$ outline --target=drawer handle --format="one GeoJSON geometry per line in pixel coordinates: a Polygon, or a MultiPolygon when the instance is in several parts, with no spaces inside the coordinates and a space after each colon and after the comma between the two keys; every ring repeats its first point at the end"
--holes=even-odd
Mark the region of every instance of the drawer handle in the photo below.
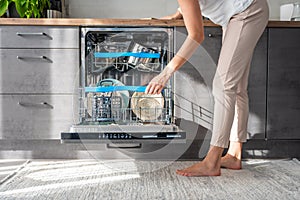
{"type": "Polygon", "coordinates": [[[48,37],[51,41],[53,38],[51,36],[46,33],[42,32],[34,33],[23,33],[17,32],[16,34],[21,37],[26,37],[27,36],[31,37],[38,36],[43,36],[48,37]]]}
{"type": "Polygon", "coordinates": [[[210,33],[209,32],[208,37],[212,38],[215,37],[221,37],[223,35],[220,33],[215,33],[217,34],[210,33]]]}
{"type": "Polygon", "coordinates": [[[135,148],[140,149],[142,146],[142,144],[140,143],[135,144],[137,143],[111,143],[113,144],[109,143],[105,145],[107,146],[106,147],[109,149],[119,149],[117,148],[124,149],[134,148],[137,149],[135,148]]]}
{"type": "Polygon", "coordinates": [[[49,58],[46,56],[35,56],[37,57],[31,56],[17,56],[17,59],[22,60],[42,60],[52,63],[54,62],[49,58]]]}
{"type": "Polygon", "coordinates": [[[35,103],[29,102],[18,102],[19,105],[23,107],[30,107],[43,108],[47,108],[51,109],[55,108],[53,106],[46,102],[35,103]]]}

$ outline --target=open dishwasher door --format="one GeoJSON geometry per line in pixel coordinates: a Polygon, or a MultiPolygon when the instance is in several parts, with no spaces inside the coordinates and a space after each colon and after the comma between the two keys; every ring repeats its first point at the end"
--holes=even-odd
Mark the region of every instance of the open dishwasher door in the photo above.
{"type": "Polygon", "coordinates": [[[174,110],[174,95],[173,80],[169,81],[161,94],[153,95],[149,95],[144,93],[146,86],[150,81],[154,77],[160,73],[171,59],[173,50],[173,28],[129,28],[81,28],[81,59],[79,95],[78,102],[79,108],[78,113],[79,119],[79,123],[72,126],[69,132],[65,132],[61,133],[61,139],[62,143],[75,142],[108,143],[186,143],[186,133],[175,125],[174,110]]]}

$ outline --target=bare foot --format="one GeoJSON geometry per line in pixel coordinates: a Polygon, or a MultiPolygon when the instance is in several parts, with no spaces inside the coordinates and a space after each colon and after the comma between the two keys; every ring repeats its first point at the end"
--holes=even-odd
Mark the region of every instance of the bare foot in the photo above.
{"type": "Polygon", "coordinates": [[[239,159],[236,157],[229,154],[226,154],[225,156],[221,158],[221,167],[229,169],[238,170],[240,170],[242,167],[241,159],[239,159]]]}
{"type": "Polygon", "coordinates": [[[176,172],[178,175],[187,176],[220,176],[221,174],[221,172],[220,167],[209,167],[207,163],[204,161],[197,163],[187,168],[181,170],[177,170],[176,172]]]}

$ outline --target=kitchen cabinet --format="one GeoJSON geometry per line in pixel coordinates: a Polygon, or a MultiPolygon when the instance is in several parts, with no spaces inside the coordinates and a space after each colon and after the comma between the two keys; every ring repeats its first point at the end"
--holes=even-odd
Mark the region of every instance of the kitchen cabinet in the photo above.
{"type": "Polygon", "coordinates": [[[1,63],[1,70],[4,76],[0,83],[0,93],[73,93],[75,89],[77,89],[75,84],[78,72],[78,49],[0,49],[1,63]]]}
{"type": "Polygon", "coordinates": [[[61,131],[69,127],[73,119],[73,114],[76,114],[72,108],[73,100],[71,95],[65,95],[61,94],[57,95],[51,94],[35,94],[33,95],[29,94],[19,95],[16,94],[12,95],[0,95],[0,114],[1,112],[0,119],[1,124],[0,129],[0,139],[22,139],[59,139],[61,131]]]}
{"type": "MultiPolygon", "coordinates": [[[[176,100],[175,103],[175,117],[179,119],[184,119],[200,125],[208,129],[212,129],[213,105],[213,99],[211,87],[216,68],[221,46],[222,34],[222,29],[215,27],[210,28],[206,28],[205,33],[206,39],[187,62],[174,75],[174,80],[175,88],[174,95],[176,100]]],[[[178,51],[188,35],[185,27],[176,27],[174,33],[175,45],[174,54],[178,51]]]]}
{"type": "MultiPolygon", "coordinates": [[[[192,121],[208,129],[212,129],[213,106],[212,83],[216,69],[222,41],[222,29],[219,27],[205,27],[204,33],[206,37],[204,41],[195,53],[190,59],[175,75],[175,81],[176,87],[175,96],[179,105],[175,105],[176,118],[183,118],[187,120],[192,121]]],[[[248,139],[265,139],[266,100],[267,57],[267,47],[268,39],[267,30],[265,30],[256,47],[254,53],[251,66],[248,89],[249,93],[249,108],[250,110],[248,126],[248,139]]],[[[186,29],[183,27],[176,27],[175,36],[175,52],[177,52],[187,35],[186,29]]]]}
{"type": "Polygon", "coordinates": [[[79,32],[78,27],[66,27],[44,26],[2,26],[0,34],[1,39],[0,42],[0,48],[27,48],[32,49],[43,48],[47,49],[70,48],[79,48],[79,32]]]}
{"type": "Polygon", "coordinates": [[[76,107],[77,102],[76,95],[78,93],[79,49],[79,27],[67,27],[25,26],[0,26],[0,53],[1,57],[0,66],[0,106],[0,139],[24,139],[28,140],[37,139],[60,139],[60,131],[67,131],[76,118],[76,107]]]}
{"type": "Polygon", "coordinates": [[[254,51],[252,60],[251,65],[248,84],[249,108],[248,131],[248,139],[265,139],[266,121],[266,100],[267,96],[266,92],[267,72],[267,67],[268,43],[268,28],[263,33],[258,42],[254,51]]]}
{"type": "Polygon", "coordinates": [[[300,62],[299,58],[300,54],[300,28],[269,28],[269,38],[268,61],[268,79],[267,124],[267,139],[300,139],[300,122],[299,124],[300,114],[300,62]]]}

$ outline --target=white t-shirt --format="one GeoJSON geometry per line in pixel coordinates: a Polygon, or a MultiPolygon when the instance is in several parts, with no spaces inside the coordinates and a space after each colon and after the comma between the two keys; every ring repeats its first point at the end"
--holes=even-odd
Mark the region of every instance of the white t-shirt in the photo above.
{"type": "MultiPolygon", "coordinates": [[[[201,6],[201,11],[203,16],[208,18],[213,22],[222,26],[227,26],[228,23],[231,17],[235,15],[242,12],[249,7],[253,0],[199,0],[200,8],[201,6]]],[[[179,7],[179,12],[181,12],[181,10],[179,7]]]]}

